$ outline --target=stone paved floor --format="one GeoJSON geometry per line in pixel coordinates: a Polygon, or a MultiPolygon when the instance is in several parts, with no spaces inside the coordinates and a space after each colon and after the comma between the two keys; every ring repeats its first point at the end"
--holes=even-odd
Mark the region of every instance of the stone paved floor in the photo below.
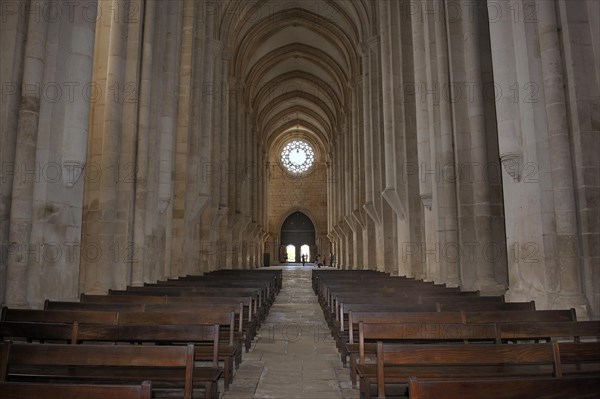
{"type": "Polygon", "coordinates": [[[343,368],[333,340],[328,330],[320,308],[311,286],[311,267],[285,267],[283,271],[283,287],[257,337],[250,352],[243,354],[243,361],[234,377],[234,382],[223,396],[223,399],[353,399],[360,397],[357,389],[352,389],[348,368],[343,368]]]}

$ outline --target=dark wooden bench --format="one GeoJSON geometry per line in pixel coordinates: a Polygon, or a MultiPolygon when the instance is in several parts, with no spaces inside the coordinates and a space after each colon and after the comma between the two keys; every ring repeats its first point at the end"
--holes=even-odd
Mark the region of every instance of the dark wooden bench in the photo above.
{"type": "Polygon", "coordinates": [[[498,323],[499,340],[503,341],[534,340],[538,341],[543,340],[547,341],[558,340],[571,340],[575,342],[579,342],[584,338],[600,340],[600,321],[561,321],[557,322],[549,321],[538,321],[536,322],[520,322],[498,323]]]}
{"type": "Polygon", "coordinates": [[[210,391],[213,398],[218,398],[217,381],[213,378],[220,375],[218,361],[222,361],[224,365],[223,370],[224,383],[227,390],[232,377],[233,358],[236,354],[232,350],[228,352],[222,349],[219,340],[219,324],[210,325],[206,324],[127,324],[113,325],[79,324],[74,339],[78,343],[98,343],[102,342],[147,344],[164,345],[176,345],[194,343],[194,362],[210,362],[211,366],[207,368],[194,367],[194,377],[197,382],[205,384],[206,391],[210,391]]]}
{"type": "MultiPolygon", "coordinates": [[[[143,324],[147,325],[164,324],[220,324],[227,334],[226,341],[219,346],[218,353],[219,358],[223,363],[224,384],[227,390],[233,377],[233,368],[241,363],[241,335],[236,341],[235,317],[233,312],[226,312],[230,308],[226,306],[221,312],[217,312],[218,308],[213,308],[183,311],[179,310],[170,312],[129,312],[83,311],[33,310],[7,309],[2,313],[6,319],[18,322],[36,322],[34,323],[23,323],[10,326],[11,330],[2,335],[9,337],[15,337],[19,335],[28,339],[36,339],[44,341],[51,340],[67,341],[68,337],[73,335],[70,329],[74,322],[81,324],[115,325],[122,324],[143,324]]],[[[212,348],[207,346],[197,346],[195,356],[197,360],[212,360],[212,348]]],[[[89,337],[77,339],[81,341],[90,341],[89,337]]],[[[145,341],[141,336],[139,340],[132,339],[127,341],[145,341]]],[[[117,341],[106,337],[100,340],[117,341]]],[[[208,387],[213,381],[205,381],[208,387]]],[[[5,330],[10,327],[5,325],[5,330]]],[[[106,331],[110,330],[105,326],[106,331]]],[[[212,378],[212,373],[208,377],[212,378]]]]}
{"type": "MultiPolygon", "coordinates": [[[[346,364],[346,357],[349,357],[352,380],[354,383],[355,369],[355,364],[359,350],[359,342],[358,335],[354,335],[359,332],[359,322],[363,321],[367,323],[383,323],[387,325],[392,324],[390,331],[392,336],[394,331],[393,323],[461,323],[465,322],[462,312],[356,312],[350,311],[348,315],[348,325],[353,327],[339,333],[338,338],[340,342],[339,350],[343,365],[346,364]]],[[[375,353],[375,346],[371,345],[366,348],[368,353],[375,353]]],[[[397,331],[400,335],[400,330],[397,331]]]]}
{"type": "Polygon", "coordinates": [[[222,305],[229,305],[240,306],[239,310],[236,309],[236,319],[239,315],[238,327],[242,332],[247,353],[256,334],[258,326],[256,322],[256,301],[253,301],[251,297],[185,297],[154,295],[88,295],[82,294],[81,299],[82,303],[124,304],[122,303],[140,304],[144,304],[144,311],[167,311],[171,310],[176,311],[175,306],[190,307],[205,307],[214,309],[222,305]]]}
{"type": "Polygon", "coordinates": [[[76,334],[76,323],[47,323],[10,321],[0,321],[0,341],[11,340],[30,342],[36,341],[42,343],[50,342],[63,343],[73,343],[73,339],[76,334]]]}
{"type": "Polygon", "coordinates": [[[36,322],[59,323],[72,323],[76,321],[87,323],[110,324],[116,324],[118,319],[118,312],[114,311],[69,311],[71,310],[61,311],[38,310],[28,309],[16,309],[4,307],[0,319],[2,321],[27,321],[36,322]]]}
{"type": "MultiPolygon", "coordinates": [[[[109,384],[120,385],[140,384],[144,381],[151,380],[153,391],[162,390],[174,393],[181,392],[180,398],[191,399],[196,377],[194,367],[194,345],[178,346],[112,345],[78,345],[13,343],[5,342],[2,347],[0,366],[0,381],[92,384],[109,384]]],[[[205,398],[211,398],[211,391],[205,391],[205,398]]]]}
{"type": "MultiPolygon", "coordinates": [[[[224,385],[227,391],[230,383],[233,379],[234,360],[237,359],[239,365],[241,347],[239,343],[241,341],[235,339],[234,316],[233,312],[228,313],[209,311],[202,312],[125,312],[119,314],[119,325],[145,325],[151,329],[156,325],[186,325],[217,324],[228,333],[228,337],[225,342],[221,342],[217,350],[218,359],[223,362],[224,385]]],[[[196,345],[195,356],[196,361],[212,360],[214,347],[210,346],[202,346],[196,345]]],[[[194,337],[181,332],[182,336],[194,337]]]]}
{"type": "Polygon", "coordinates": [[[503,296],[479,297],[459,297],[455,296],[437,297],[420,296],[412,297],[397,297],[388,295],[386,296],[379,296],[359,297],[353,296],[345,297],[339,296],[334,299],[332,306],[326,306],[324,309],[324,315],[330,326],[335,326],[335,320],[339,320],[341,303],[359,303],[377,305],[396,305],[401,304],[407,306],[415,304],[429,304],[437,306],[438,303],[445,305],[448,311],[464,309],[476,309],[476,305],[485,304],[488,306],[497,306],[505,303],[503,296]]]}
{"type": "Polygon", "coordinates": [[[151,399],[151,383],[147,380],[138,385],[110,385],[88,384],[67,384],[45,383],[30,383],[0,382],[0,399],[151,399]]]}
{"type": "Polygon", "coordinates": [[[95,303],[77,302],[55,301],[46,300],[44,303],[44,310],[80,311],[120,311],[141,312],[145,310],[145,305],[141,303],[95,303]]]}
{"type": "MultiPolygon", "coordinates": [[[[430,313],[408,312],[404,313],[386,312],[349,312],[348,324],[353,327],[349,330],[349,338],[344,350],[341,350],[341,356],[350,358],[350,370],[352,383],[356,384],[357,358],[363,365],[365,354],[374,354],[376,350],[375,341],[384,340],[390,342],[396,342],[405,341],[408,327],[413,329],[420,328],[413,333],[422,333],[421,340],[435,339],[442,327],[446,330],[455,329],[460,330],[459,324],[487,324],[510,321],[515,322],[572,321],[576,318],[574,309],[568,310],[530,311],[501,311],[479,312],[434,312],[430,313]],[[357,326],[359,331],[358,344],[354,340],[354,331],[357,326]],[[433,337],[424,336],[431,332],[435,333],[433,337]]],[[[472,340],[490,340],[500,343],[499,332],[497,336],[486,336],[459,338],[466,342],[472,340]]],[[[416,335],[409,339],[417,339],[416,335]]],[[[436,340],[444,341],[441,337],[436,340]]]]}
{"type": "Polygon", "coordinates": [[[190,278],[170,279],[151,284],[146,282],[143,287],[160,287],[164,286],[179,287],[202,287],[235,288],[256,288],[261,290],[263,298],[270,303],[272,303],[275,297],[276,290],[274,286],[274,282],[262,279],[246,278],[242,280],[232,280],[227,276],[207,277],[202,276],[205,278],[198,278],[194,279],[190,278]]]}
{"type": "MultiPolygon", "coordinates": [[[[339,308],[339,315],[336,313],[336,319],[333,323],[332,334],[334,338],[342,356],[342,362],[346,365],[346,360],[343,354],[345,344],[349,342],[348,317],[348,311],[372,312],[458,312],[463,311],[468,312],[491,311],[503,311],[514,310],[516,311],[535,310],[535,302],[500,303],[464,303],[448,302],[443,304],[439,303],[413,304],[388,304],[348,303],[341,302],[339,308]]],[[[355,324],[354,332],[357,332],[357,324],[355,324]]]]}
{"type": "Polygon", "coordinates": [[[359,365],[361,391],[365,398],[370,399],[372,384],[377,384],[377,398],[386,398],[386,390],[393,395],[406,396],[406,385],[410,377],[438,379],[453,378],[470,379],[474,378],[537,377],[560,377],[568,375],[584,375],[600,377],[600,343],[568,343],[520,344],[516,345],[496,344],[458,345],[452,344],[418,345],[386,344],[380,341],[377,344],[377,365],[359,365]]]}
{"type": "Polygon", "coordinates": [[[600,398],[600,377],[568,378],[534,377],[529,378],[512,378],[433,380],[414,378],[409,378],[409,399],[507,399],[524,398],[547,399],[583,399],[600,398]]]}
{"type": "Polygon", "coordinates": [[[349,364],[352,384],[356,386],[359,363],[361,365],[366,364],[365,359],[367,354],[376,354],[377,346],[373,340],[380,340],[387,342],[410,344],[437,343],[468,343],[481,342],[496,343],[498,339],[497,325],[493,323],[483,324],[466,324],[461,321],[460,315],[450,314],[446,318],[444,313],[438,313],[442,316],[437,321],[425,318],[423,314],[412,321],[408,318],[406,322],[388,323],[359,323],[359,342],[346,344],[348,354],[350,359],[349,364]]]}

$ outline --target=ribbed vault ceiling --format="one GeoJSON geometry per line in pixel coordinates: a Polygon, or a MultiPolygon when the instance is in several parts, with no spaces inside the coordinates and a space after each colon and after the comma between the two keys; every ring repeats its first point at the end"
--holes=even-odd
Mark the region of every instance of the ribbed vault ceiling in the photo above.
{"type": "Polygon", "coordinates": [[[220,23],[215,26],[215,35],[231,52],[230,74],[241,83],[245,103],[251,113],[252,121],[267,151],[277,143],[285,141],[287,136],[304,137],[317,146],[317,153],[327,154],[336,132],[340,131],[344,117],[348,113],[353,79],[362,74],[358,51],[360,42],[371,35],[368,29],[372,13],[370,0],[308,0],[285,2],[267,0],[253,1],[242,1],[234,0],[222,3],[220,23]]]}

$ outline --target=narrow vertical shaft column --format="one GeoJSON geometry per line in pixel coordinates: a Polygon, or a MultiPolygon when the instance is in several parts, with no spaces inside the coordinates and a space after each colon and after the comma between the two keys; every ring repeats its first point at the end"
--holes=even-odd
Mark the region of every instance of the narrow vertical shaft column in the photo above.
{"type": "Polygon", "coordinates": [[[158,200],[159,212],[164,215],[165,231],[164,262],[162,266],[162,279],[172,276],[173,254],[173,233],[174,205],[175,172],[174,168],[175,154],[175,148],[174,144],[176,140],[180,76],[181,67],[184,50],[182,34],[184,22],[183,15],[184,4],[178,1],[168,3],[168,17],[166,45],[166,81],[162,89],[162,97],[165,101],[159,125],[160,131],[159,136],[160,156],[158,191],[158,200]]]}
{"type": "Polygon", "coordinates": [[[564,89],[565,82],[559,42],[555,3],[537,0],[536,4],[538,20],[538,27],[544,84],[546,111],[548,126],[550,158],[554,203],[554,210],[556,227],[557,253],[560,275],[560,295],[554,302],[553,307],[560,308],[568,306],[586,307],[586,302],[582,295],[576,210],[572,169],[573,165],[571,157],[571,144],[569,139],[566,100],[564,89]]]}
{"type": "Polygon", "coordinates": [[[372,122],[370,90],[371,83],[370,80],[370,52],[368,43],[361,43],[363,74],[364,74],[363,85],[363,129],[364,133],[363,138],[364,139],[363,146],[365,165],[365,197],[366,202],[371,202],[374,194],[373,181],[373,172],[372,141],[372,122]]]}
{"type": "Polygon", "coordinates": [[[422,13],[418,12],[412,16],[411,21],[413,40],[414,75],[416,92],[421,94],[416,97],[416,111],[417,133],[419,168],[419,189],[421,198],[424,206],[431,210],[432,184],[431,177],[427,173],[431,169],[431,159],[429,133],[429,122],[428,105],[424,93],[424,89],[428,83],[427,76],[427,66],[425,52],[425,27],[422,13]]]}
{"type": "Polygon", "coordinates": [[[393,2],[379,2],[379,12],[381,17],[380,30],[381,70],[382,104],[384,143],[383,153],[384,157],[384,166],[382,171],[384,175],[384,185],[382,195],[400,220],[406,219],[405,207],[398,193],[396,153],[398,147],[403,144],[399,142],[404,138],[401,131],[403,127],[394,125],[395,113],[395,100],[401,101],[401,95],[395,91],[396,85],[393,68],[399,68],[400,64],[393,63],[401,37],[392,37],[392,34],[397,32],[395,28],[396,19],[392,18],[395,13],[397,4],[393,2]]]}
{"type": "MultiPolygon", "coordinates": [[[[372,132],[371,121],[372,117],[371,110],[370,85],[370,52],[368,43],[363,42],[360,46],[363,76],[361,80],[362,86],[362,109],[363,123],[362,128],[363,132],[362,137],[362,154],[364,162],[363,183],[364,181],[364,202],[362,206],[365,212],[368,205],[372,205],[372,199],[374,194],[373,181],[374,178],[372,152],[372,132]]],[[[372,267],[376,266],[376,262],[375,229],[374,230],[375,221],[367,217],[366,223],[366,228],[363,232],[363,241],[368,244],[364,247],[365,253],[364,259],[365,267],[372,267]]]]}
{"type": "Polygon", "coordinates": [[[191,192],[195,192],[197,201],[197,186],[188,187],[188,175],[193,172],[187,168],[188,160],[191,155],[190,147],[192,146],[192,116],[196,115],[197,110],[192,110],[191,106],[194,97],[197,77],[194,69],[195,59],[194,54],[202,51],[194,51],[194,44],[198,44],[198,28],[194,29],[195,21],[195,11],[198,3],[193,0],[183,0],[181,7],[181,25],[180,64],[176,72],[180,80],[176,87],[177,91],[176,138],[174,145],[174,166],[175,178],[173,192],[173,213],[172,222],[173,226],[171,260],[169,277],[185,275],[185,259],[192,258],[197,259],[197,253],[185,253],[186,244],[194,237],[189,237],[190,230],[186,215],[191,207],[189,203],[191,192]]]}
{"type": "MultiPolygon", "coordinates": [[[[27,285],[28,261],[32,223],[33,194],[37,171],[36,164],[36,148],[41,98],[34,88],[43,86],[46,46],[47,22],[46,18],[42,18],[37,22],[32,14],[28,23],[27,42],[25,51],[22,98],[19,110],[16,141],[15,165],[25,173],[15,173],[13,179],[9,237],[10,245],[15,248],[8,257],[7,268],[6,303],[10,306],[27,306],[27,285]]],[[[31,4],[32,9],[41,10],[47,6],[48,0],[33,0],[31,4]]]]}
{"type": "Polygon", "coordinates": [[[437,226],[435,218],[438,212],[432,212],[433,190],[433,179],[429,171],[432,171],[429,113],[429,106],[426,94],[426,88],[430,83],[428,79],[429,67],[426,55],[426,26],[421,3],[416,3],[415,8],[411,14],[412,43],[413,51],[415,95],[415,105],[417,136],[417,153],[419,177],[419,193],[423,210],[423,223],[425,236],[418,251],[425,264],[423,268],[425,277],[431,280],[443,282],[437,257],[425,256],[427,245],[434,246],[437,234],[437,226]]]}
{"type": "Polygon", "coordinates": [[[229,219],[235,209],[230,209],[229,195],[230,185],[230,178],[229,159],[232,157],[229,151],[231,130],[230,129],[229,76],[229,62],[231,55],[229,49],[223,49],[221,56],[221,80],[219,89],[221,92],[221,128],[219,132],[220,136],[220,145],[219,152],[221,156],[218,169],[219,169],[219,211],[222,215],[219,231],[219,250],[222,251],[219,261],[218,267],[223,267],[231,270],[232,261],[231,257],[232,249],[232,243],[231,230],[229,227],[229,219]]]}
{"type": "MultiPolygon", "coordinates": [[[[453,171],[455,166],[453,130],[451,104],[447,98],[441,95],[439,108],[440,116],[440,122],[441,164],[438,170],[440,174],[439,178],[442,183],[443,194],[441,199],[444,225],[440,235],[444,237],[439,246],[445,248],[459,247],[458,232],[456,186],[454,181],[448,175],[447,170],[453,171]]],[[[439,14],[434,18],[437,65],[437,77],[440,90],[450,88],[448,48],[446,26],[446,16],[444,8],[439,5],[439,14]]],[[[441,256],[443,281],[453,285],[459,283],[459,265],[456,260],[441,256]]]]}
{"type": "MultiPolygon", "coordinates": [[[[136,248],[145,249],[145,224],[147,216],[148,183],[149,141],[152,112],[151,108],[152,96],[152,69],[154,54],[154,38],[156,7],[156,2],[150,1],[144,6],[144,14],[141,73],[140,84],[139,109],[137,143],[136,166],[135,194],[134,227],[133,235],[136,248]]],[[[145,262],[139,260],[131,264],[131,284],[135,286],[143,286],[144,270],[145,262]]]]}

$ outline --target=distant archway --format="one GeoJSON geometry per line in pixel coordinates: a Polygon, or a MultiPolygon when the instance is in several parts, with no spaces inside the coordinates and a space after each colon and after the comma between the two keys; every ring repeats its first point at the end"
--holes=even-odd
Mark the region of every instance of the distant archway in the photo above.
{"type": "Polygon", "coordinates": [[[315,247],[315,228],[313,223],[309,217],[300,211],[296,211],[286,218],[281,227],[280,242],[282,246],[287,248],[292,245],[295,247],[295,254],[293,260],[289,254],[287,260],[289,262],[301,262],[301,258],[302,254],[307,254],[306,261],[310,261],[309,257],[315,247]]]}

